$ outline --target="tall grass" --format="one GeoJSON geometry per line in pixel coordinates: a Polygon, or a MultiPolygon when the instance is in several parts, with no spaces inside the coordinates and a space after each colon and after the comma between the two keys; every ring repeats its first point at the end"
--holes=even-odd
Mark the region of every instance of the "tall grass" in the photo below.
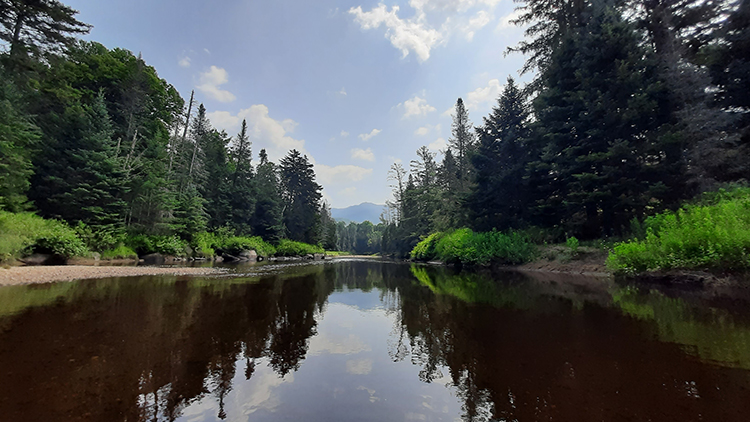
{"type": "Polygon", "coordinates": [[[49,253],[65,257],[82,256],[88,255],[89,251],[86,246],[73,229],[63,222],[56,220],[46,220],[31,213],[12,213],[0,211],[0,261],[8,261],[35,252],[49,253]]]}
{"type": "Polygon", "coordinates": [[[536,247],[524,236],[514,231],[506,234],[495,231],[480,233],[474,232],[470,229],[465,228],[445,233],[434,233],[418,243],[411,253],[412,259],[423,260],[436,259],[451,263],[457,263],[485,265],[490,263],[511,264],[509,265],[520,264],[531,261],[535,257],[536,247]]]}
{"type": "Polygon", "coordinates": [[[740,188],[715,194],[694,205],[687,205],[675,212],[667,212],[648,218],[645,223],[645,238],[617,244],[607,260],[608,268],[618,274],[633,274],[649,271],[679,269],[739,270],[750,269],[750,188],[740,188]]]}
{"type": "Polygon", "coordinates": [[[307,244],[286,239],[282,239],[276,247],[276,254],[280,256],[301,256],[311,254],[320,254],[325,253],[324,249],[320,246],[307,244]]]}

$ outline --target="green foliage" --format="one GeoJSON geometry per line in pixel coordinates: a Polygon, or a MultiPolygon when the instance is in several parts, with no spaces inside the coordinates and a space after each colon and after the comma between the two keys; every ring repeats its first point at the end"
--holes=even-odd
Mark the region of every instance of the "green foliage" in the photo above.
{"type": "Polygon", "coordinates": [[[124,245],[120,245],[113,249],[105,250],[101,252],[101,259],[137,259],[138,257],[137,253],[132,249],[124,245]]]}
{"type": "Polygon", "coordinates": [[[103,251],[117,248],[122,245],[126,238],[126,235],[124,231],[114,226],[106,226],[95,228],[80,221],[74,228],[77,235],[86,245],[91,251],[103,251]]]}
{"type": "Polygon", "coordinates": [[[575,237],[571,237],[566,240],[566,244],[570,249],[572,254],[575,255],[578,253],[579,243],[578,239],[575,237]]]}
{"type": "Polygon", "coordinates": [[[230,254],[235,255],[244,250],[255,250],[259,256],[267,257],[277,254],[277,248],[266,242],[258,236],[250,237],[241,237],[235,236],[226,239],[221,248],[230,254]]]}
{"type": "Polygon", "coordinates": [[[84,256],[89,254],[85,244],[67,224],[56,220],[46,220],[31,213],[10,213],[0,211],[0,261],[5,261],[23,256],[33,252],[40,252],[49,253],[65,257],[84,256]]]}
{"type": "Polygon", "coordinates": [[[632,274],[648,271],[679,269],[698,269],[737,270],[750,268],[750,190],[745,188],[730,192],[721,193],[711,200],[714,205],[688,205],[675,212],[665,212],[648,218],[645,223],[647,233],[645,239],[621,243],[615,246],[607,261],[608,268],[617,273],[632,274]]]}
{"type": "Polygon", "coordinates": [[[437,232],[431,234],[417,244],[411,252],[411,259],[422,260],[427,260],[431,258],[435,257],[435,249],[437,244],[446,234],[442,232],[437,232]]]}
{"type": "Polygon", "coordinates": [[[537,248],[524,236],[516,232],[505,234],[496,231],[480,233],[473,232],[471,229],[465,228],[446,233],[435,233],[429,236],[417,245],[412,252],[412,257],[417,260],[438,259],[446,262],[457,263],[486,265],[491,263],[510,264],[520,264],[533,260],[537,248]]]}
{"type": "Polygon", "coordinates": [[[136,251],[138,255],[145,255],[155,253],[159,253],[165,255],[183,257],[188,255],[188,243],[176,236],[151,235],[137,234],[128,237],[125,241],[126,246],[136,251]]]}
{"type": "Polygon", "coordinates": [[[280,256],[302,256],[310,254],[320,254],[325,253],[324,249],[320,246],[307,244],[286,239],[282,239],[276,247],[276,254],[280,256]]]}

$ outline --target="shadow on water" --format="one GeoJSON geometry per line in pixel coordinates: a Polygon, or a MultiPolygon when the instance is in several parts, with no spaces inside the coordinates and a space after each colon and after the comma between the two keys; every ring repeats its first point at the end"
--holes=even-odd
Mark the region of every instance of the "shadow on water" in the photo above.
{"type": "Polygon", "coordinates": [[[345,261],[304,265],[240,267],[231,275],[216,278],[142,277],[0,288],[0,421],[313,420],[355,420],[578,421],[675,420],[744,421],[750,412],[750,317],[747,291],[670,290],[617,284],[608,279],[511,272],[479,273],[386,262],[345,261]]]}

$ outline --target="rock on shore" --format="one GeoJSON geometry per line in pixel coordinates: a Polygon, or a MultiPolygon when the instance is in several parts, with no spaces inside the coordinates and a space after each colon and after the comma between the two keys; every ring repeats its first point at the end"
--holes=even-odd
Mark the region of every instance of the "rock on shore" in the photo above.
{"type": "Polygon", "coordinates": [[[88,266],[68,265],[66,266],[33,266],[11,267],[7,269],[0,268],[0,286],[11,285],[42,283],[64,281],[70,281],[82,279],[157,275],[191,275],[195,276],[204,275],[219,274],[223,272],[221,269],[213,268],[184,267],[176,268],[138,266],[131,267],[119,266],[88,266]]]}

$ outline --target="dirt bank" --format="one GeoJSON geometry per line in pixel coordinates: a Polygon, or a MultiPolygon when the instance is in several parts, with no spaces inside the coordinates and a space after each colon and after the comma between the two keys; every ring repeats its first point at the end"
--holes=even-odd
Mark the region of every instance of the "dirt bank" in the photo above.
{"type": "Polygon", "coordinates": [[[154,275],[199,275],[220,274],[222,270],[214,268],[182,267],[178,268],[140,266],[136,267],[124,266],[89,266],[69,265],[67,266],[33,266],[11,267],[7,269],[0,268],[0,286],[10,285],[43,283],[61,281],[69,281],[82,279],[139,276],[154,275]]]}
{"type": "Polygon", "coordinates": [[[516,267],[519,270],[590,275],[611,275],[607,271],[606,264],[607,252],[599,249],[583,247],[578,248],[577,253],[573,254],[570,249],[564,246],[546,246],[540,252],[540,258],[532,262],[516,267]]]}

